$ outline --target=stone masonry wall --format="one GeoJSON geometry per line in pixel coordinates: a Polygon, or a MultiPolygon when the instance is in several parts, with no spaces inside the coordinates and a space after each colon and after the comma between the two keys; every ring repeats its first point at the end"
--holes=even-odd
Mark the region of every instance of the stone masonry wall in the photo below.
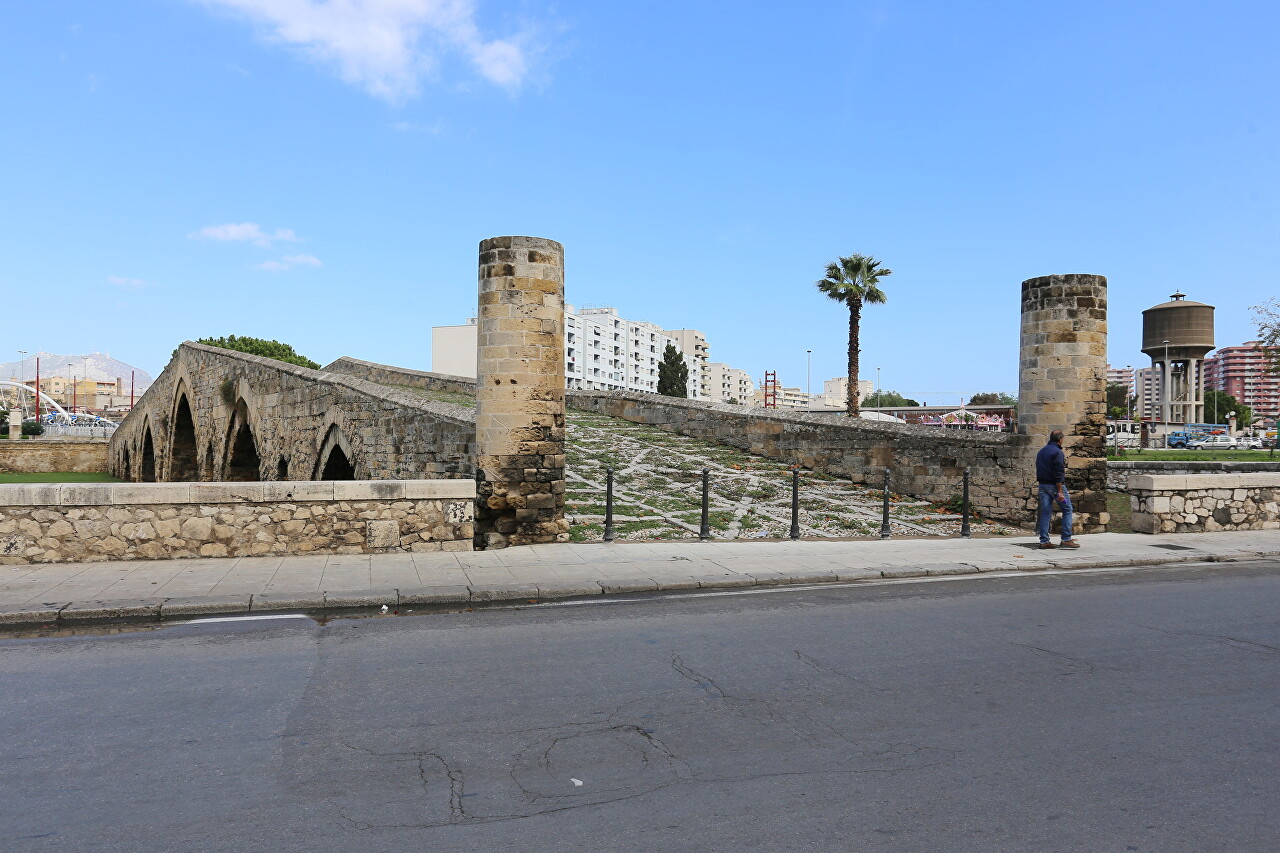
{"type": "Polygon", "coordinates": [[[1109,460],[1107,466],[1107,488],[1112,491],[1127,491],[1130,478],[1135,475],[1180,475],[1280,473],[1280,462],[1226,461],[1121,461],[1109,460]]]}
{"type": "Polygon", "coordinates": [[[78,561],[315,554],[337,554],[472,550],[474,483],[468,480],[303,482],[277,483],[0,485],[0,565],[78,561]]]}
{"type": "Polygon", "coordinates": [[[474,476],[475,411],[470,408],[432,400],[352,376],[313,370],[247,354],[188,342],[180,345],[172,360],[117,429],[110,442],[110,472],[127,480],[187,481],[319,479],[327,458],[338,448],[354,469],[354,479],[468,478],[474,476]],[[243,445],[233,453],[242,426],[246,426],[257,460],[256,470],[230,472],[234,456],[243,457],[243,445]],[[190,422],[178,418],[181,399],[190,407],[190,422]]]}
{"type": "Polygon", "coordinates": [[[1280,473],[1255,473],[1251,474],[1188,475],[1133,475],[1129,481],[1133,531],[1143,533],[1181,533],[1238,530],[1280,529],[1280,473]]]}
{"type": "Polygon", "coordinates": [[[1104,276],[1073,274],[1038,277],[1022,282],[1018,424],[1018,433],[1034,437],[1042,447],[1053,430],[1064,432],[1063,447],[1068,459],[1066,482],[1077,515],[1076,530],[1083,533],[1105,532],[1108,516],[1106,508],[1105,399],[1107,332],[1107,282],[1104,276]]]}
{"type": "Polygon", "coordinates": [[[891,490],[934,500],[946,500],[961,493],[963,469],[969,467],[973,506],[989,517],[1025,524],[1034,520],[1034,455],[1041,445],[1028,436],[940,429],[933,427],[850,419],[842,414],[796,413],[624,392],[569,391],[567,401],[570,406],[728,445],[872,486],[881,485],[884,467],[890,469],[891,490]]]}
{"type": "Polygon", "coordinates": [[[474,394],[476,390],[476,381],[470,378],[389,366],[360,360],[343,356],[323,368],[324,372],[348,375],[385,385],[403,385],[437,391],[452,391],[474,394]]]}
{"type": "Polygon", "coordinates": [[[0,472],[11,473],[73,472],[78,473],[106,473],[108,469],[108,443],[106,439],[83,440],[57,439],[0,440],[0,472]]]}

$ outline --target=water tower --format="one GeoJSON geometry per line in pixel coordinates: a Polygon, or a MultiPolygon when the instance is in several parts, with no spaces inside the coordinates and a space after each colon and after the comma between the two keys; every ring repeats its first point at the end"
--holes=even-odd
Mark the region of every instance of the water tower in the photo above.
{"type": "Polygon", "coordinates": [[[1156,399],[1159,405],[1160,420],[1166,423],[1195,423],[1204,421],[1204,357],[1214,349],[1214,306],[1187,300],[1182,292],[1175,292],[1168,301],[1143,311],[1142,351],[1151,357],[1153,370],[1157,379],[1156,399]]]}

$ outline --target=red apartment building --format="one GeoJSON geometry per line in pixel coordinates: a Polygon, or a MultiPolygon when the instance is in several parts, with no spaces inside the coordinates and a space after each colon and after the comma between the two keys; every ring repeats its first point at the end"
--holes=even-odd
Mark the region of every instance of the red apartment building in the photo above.
{"type": "Polygon", "coordinates": [[[1226,392],[1254,411],[1255,423],[1273,423],[1280,412],[1280,375],[1268,371],[1266,354],[1258,341],[1252,341],[1240,346],[1219,348],[1213,357],[1204,361],[1205,387],[1226,392]]]}

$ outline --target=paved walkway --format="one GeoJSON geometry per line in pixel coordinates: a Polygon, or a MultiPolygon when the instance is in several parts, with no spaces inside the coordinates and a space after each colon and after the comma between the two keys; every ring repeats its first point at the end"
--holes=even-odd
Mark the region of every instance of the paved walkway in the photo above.
{"type": "Polygon", "coordinates": [[[103,619],[181,618],[199,614],[345,609],[386,605],[392,608],[534,598],[556,598],[644,591],[850,581],[1054,568],[1082,568],[1212,560],[1235,560],[1280,555],[1280,530],[1168,535],[1104,534],[1081,537],[1082,549],[1038,551],[1033,537],[867,541],[695,542],[544,545],[485,552],[204,559],[0,566],[0,624],[19,625],[90,622],[103,619]]]}

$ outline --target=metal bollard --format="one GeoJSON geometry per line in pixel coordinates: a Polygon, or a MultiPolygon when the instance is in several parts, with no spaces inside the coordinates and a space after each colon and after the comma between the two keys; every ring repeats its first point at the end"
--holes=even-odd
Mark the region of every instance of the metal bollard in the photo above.
{"type": "Polygon", "coordinates": [[[970,476],[969,469],[966,467],[963,474],[962,514],[961,537],[966,539],[971,537],[970,518],[970,498],[969,494],[970,476]]]}
{"type": "Polygon", "coordinates": [[[884,470],[883,487],[882,522],[879,536],[882,539],[889,539],[891,534],[889,516],[889,500],[890,470],[887,466],[884,470]]]}
{"type": "Polygon", "coordinates": [[[793,467],[792,488],[791,517],[791,523],[789,535],[791,540],[797,540],[800,538],[799,515],[799,471],[798,467],[793,467]]]}
{"type": "Polygon", "coordinates": [[[701,525],[699,535],[700,540],[709,540],[712,538],[709,521],[709,469],[704,468],[702,475],[701,525]]]}
{"type": "Polygon", "coordinates": [[[613,520],[613,469],[606,467],[606,506],[603,539],[606,542],[614,541],[615,536],[613,520]]]}

